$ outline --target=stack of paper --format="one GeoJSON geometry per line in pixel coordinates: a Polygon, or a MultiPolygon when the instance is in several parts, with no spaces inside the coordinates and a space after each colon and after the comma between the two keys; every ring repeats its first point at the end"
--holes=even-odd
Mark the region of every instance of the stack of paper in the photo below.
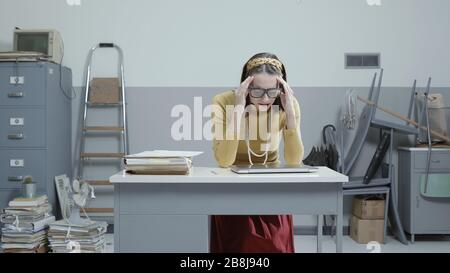
{"type": "Polygon", "coordinates": [[[124,157],[124,163],[126,171],[133,174],[141,174],[180,175],[189,174],[192,168],[192,157],[200,154],[203,152],[185,151],[177,151],[157,150],[152,151],[148,151],[132,155],[128,155],[124,157]]]}
{"type": "Polygon", "coordinates": [[[3,252],[8,253],[44,253],[48,251],[47,231],[49,224],[55,221],[55,217],[51,215],[52,208],[48,201],[48,197],[46,195],[35,198],[17,198],[9,202],[9,207],[3,209],[0,220],[4,225],[2,228],[2,235],[1,239],[3,252]]]}
{"type": "Polygon", "coordinates": [[[52,252],[57,253],[79,252],[80,253],[100,253],[104,252],[106,243],[104,236],[107,230],[107,223],[103,222],[91,221],[90,224],[84,225],[75,225],[71,224],[65,220],[61,220],[51,224],[48,234],[48,238],[52,252]]]}

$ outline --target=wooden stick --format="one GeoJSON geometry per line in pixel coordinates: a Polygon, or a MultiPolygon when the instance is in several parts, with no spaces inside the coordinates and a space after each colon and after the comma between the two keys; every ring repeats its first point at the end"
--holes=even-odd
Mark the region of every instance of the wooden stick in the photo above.
{"type": "MultiPolygon", "coordinates": [[[[375,105],[375,103],[371,101],[365,99],[359,96],[357,96],[359,100],[367,104],[375,106],[378,109],[384,112],[396,117],[413,125],[424,130],[427,130],[427,127],[423,126],[419,124],[415,121],[407,118],[397,113],[385,108],[375,105]]],[[[433,130],[430,130],[430,133],[435,136],[449,143],[450,143],[450,138],[447,136],[439,133],[433,130]]]]}

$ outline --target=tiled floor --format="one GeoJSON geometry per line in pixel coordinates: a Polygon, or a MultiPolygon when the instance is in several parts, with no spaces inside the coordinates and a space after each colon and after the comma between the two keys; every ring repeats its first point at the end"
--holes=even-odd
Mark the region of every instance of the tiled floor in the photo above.
{"type": "MultiPolygon", "coordinates": [[[[385,244],[381,244],[379,249],[381,253],[433,253],[437,252],[444,253],[450,253],[450,236],[417,236],[414,244],[409,243],[408,245],[404,245],[392,237],[388,237],[385,244]]],[[[316,236],[295,236],[295,244],[296,252],[301,253],[312,253],[316,252],[316,236]]],[[[357,243],[348,236],[344,236],[343,243],[343,250],[347,253],[369,253],[373,251],[373,248],[367,247],[366,245],[357,243]]],[[[323,253],[335,253],[335,247],[334,240],[328,236],[323,236],[323,253]]],[[[107,243],[106,252],[110,253],[114,252],[113,238],[113,234],[107,234],[107,243]]]]}

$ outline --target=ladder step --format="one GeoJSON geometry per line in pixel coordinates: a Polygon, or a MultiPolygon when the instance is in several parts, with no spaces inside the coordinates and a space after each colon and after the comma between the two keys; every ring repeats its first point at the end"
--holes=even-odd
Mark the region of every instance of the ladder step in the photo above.
{"type": "Polygon", "coordinates": [[[88,103],[88,106],[91,107],[115,107],[122,106],[122,103],[88,103]]]}
{"type": "MultiPolygon", "coordinates": [[[[114,208],[85,208],[84,207],[84,211],[87,213],[114,213],[114,208]]],[[[83,210],[80,210],[81,213],[83,210]]]]}
{"type": "Polygon", "coordinates": [[[87,127],[83,129],[83,131],[88,132],[120,132],[124,131],[124,128],[122,127],[104,126],[95,126],[91,127],[87,127]]]}
{"type": "Polygon", "coordinates": [[[122,106],[122,102],[112,103],[99,103],[89,102],[86,104],[90,107],[113,107],[122,106]]]}
{"type": "Polygon", "coordinates": [[[108,180],[86,180],[84,181],[93,186],[109,186],[114,185],[108,180]]]}
{"type": "Polygon", "coordinates": [[[81,153],[81,158],[122,158],[125,154],[123,153],[81,153]]]}

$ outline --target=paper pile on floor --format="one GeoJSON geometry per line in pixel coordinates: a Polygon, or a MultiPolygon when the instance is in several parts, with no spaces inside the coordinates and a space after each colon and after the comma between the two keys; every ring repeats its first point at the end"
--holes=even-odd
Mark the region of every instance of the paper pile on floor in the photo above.
{"type": "Polygon", "coordinates": [[[107,223],[99,221],[91,221],[90,224],[84,225],[75,225],[69,224],[69,222],[65,220],[60,220],[51,224],[48,233],[48,238],[52,252],[57,253],[79,252],[80,253],[100,253],[104,252],[106,244],[105,241],[105,234],[107,230],[107,223]]]}
{"type": "Polygon", "coordinates": [[[4,225],[2,228],[2,236],[1,238],[3,253],[44,253],[48,251],[47,231],[49,224],[55,221],[55,217],[51,215],[52,208],[48,201],[47,195],[44,195],[36,198],[17,198],[9,202],[8,207],[4,209],[1,215],[1,221],[4,225]]]}

